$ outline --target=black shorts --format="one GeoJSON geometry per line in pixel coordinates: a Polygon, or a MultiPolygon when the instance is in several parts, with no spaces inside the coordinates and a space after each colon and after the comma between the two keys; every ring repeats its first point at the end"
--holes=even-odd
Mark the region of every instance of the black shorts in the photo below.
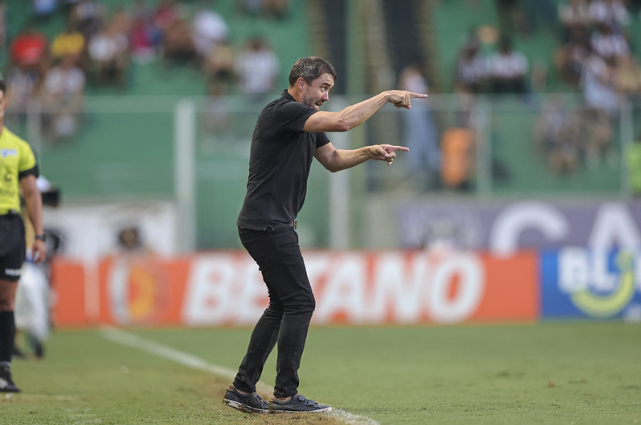
{"type": "Polygon", "coordinates": [[[19,281],[21,269],[26,257],[26,250],[25,231],[24,224],[19,214],[7,214],[5,215],[0,215],[0,280],[13,281],[19,281]]]}

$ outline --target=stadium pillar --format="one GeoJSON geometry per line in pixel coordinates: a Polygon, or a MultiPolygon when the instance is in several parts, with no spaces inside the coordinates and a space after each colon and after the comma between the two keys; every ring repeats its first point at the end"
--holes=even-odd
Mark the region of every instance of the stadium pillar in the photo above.
{"type": "Polygon", "coordinates": [[[196,109],[192,101],[183,98],[176,104],[174,115],[174,181],[175,199],[177,206],[177,252],[182,253],[192,252],[196,249],[195,236],[195,159],[194,155],[196,126],[195,121],[196,109]]]}
{"type": "Polygon", "coordinates": [[[492,154],[490,121],[492,117],[491,103],[481,100],[474,110],[473,126],[477,135],[476,158],[476,195],[481,198],[488,199],[492,194],[492,182],[491,168],[492,154]]]}
{"type": "MultiPolygon", "coordinates": [[[[350,242],[349,232],[350,228],[350,208],[349,204],[350,196],[350,182],[351,168],[341,172],[329,174],[329,238],[329,245],[330,249],[348,249],[350,242]]],[[[349,149],[349,138],[348,133],[339,133],[332,134],[332,142],[337,149],[349,149]]],[[[335,98],[333,102],[329,103],[331,110],[335,111],[339,111],[349,105],[343,97],[339,99],[335,98]]]]}
{"type": "MultiPolygon", "coordinates": [[[[348,103],[353,104],[362,100],[365,95],[365,62],[363,38],[364,34],[363,23],[363,0],[351,0],[346,3],[347,11],[346,16],[347,40],[346,59],[347,70],[346,68],[347,80],[346,89],[348,103]]],[[[363,246],[365,232],[363,219],[366,191],[366,166],[350,169],[349,192],[349,221],[348,226],[349,244],[351,248],[363,246]]],[[[350,148],[358,148],[366,145],[365,130],[364,125],[349,131],[349,142],[350,148]]]]}

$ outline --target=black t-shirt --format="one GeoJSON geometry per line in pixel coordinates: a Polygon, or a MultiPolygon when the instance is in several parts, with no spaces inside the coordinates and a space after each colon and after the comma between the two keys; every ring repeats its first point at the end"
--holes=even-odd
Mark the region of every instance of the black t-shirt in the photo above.
{"type": "Polygon", "coordinates": [[[285,90],[281,98],[272,102],[265,107],[259,116],[253,133],[250,154],[248,183],[246,196],[237,221],[239,227],[257,230],[264,230],[269,226],[276,228],[288,225],[294,220],[302,207],[306,196],[308,178],[315,149],[330,142],[325,133],[314,133],[302,131],[308,118],[318,111],[298,102],[285,90]]]}

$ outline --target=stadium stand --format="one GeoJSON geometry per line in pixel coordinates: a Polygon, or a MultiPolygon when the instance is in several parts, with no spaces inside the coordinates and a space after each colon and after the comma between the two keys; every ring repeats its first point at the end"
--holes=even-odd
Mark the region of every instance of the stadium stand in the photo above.
{"type": "MultiPolygon", "coordinates": [[[[48,177],[63,187],[68,200],[169,198],[173,195],[174,119],[175,107],[180,98],[189,97],[197,106],[197,171],[199,246],[205,248],[234,246],[236,238],[232,223],[241,201],[246,170],[246,152],[254,119],[262,105],[247,105],[237,86],[231,86],[226,104],[209,102],[207,76],[199,67],[188,64],[168,65],[160,56],[150,60],[130,60],[123,86],[101,85],[87,76],[84,110],[76,133],[70,138],[55,141],[30,137],[48,177]],[[223,221],[211,222],[210,217],[226,217],[223,221]]],[[[487,114],[487,135],[492,153],[492,194],[518,197],[534,194],[615,195],[620,192],[621,174],[619,126],[613,128],[613,154],[604,160],[561,175],[551,172],[548,158],[539,151],[535,138],[541,112],[549,101],[546,93],[562,93],[562,99],[570,109],[581,103],[581,89],[564,82],[554,65],[554,52],[563,44],[558,22],[546,23],[539,20],[536,26],[523,32],[516,27],[513,35],[514,47],[527,58],[533,96],[524,99],[510,96],[497,100],[479,98],[487,114]]],[[[441,138],[460,118],[438,94],[449,94],[456,90],[454,75],[458,53],[472,32],[479,38],[482,56],[486,57],[494,52],[503,22],[497,6],[500,2],[395,0],[379,0],[376,14],[369,13],[363,18],[382,27],[380,50],[388,59],[393,85],[406,64],[416,58],[422,59],[433,104],[442,109],[433,114],[441,138]]],[[[281,66],[272,94],[276,95],[286,85],[289,66],[299,57],[316,54],[327,56],[340,74],[334,94],[348,94],[348,37],[352,36],[348,23],[348,10],[364,13],[363,7],[350,9],[347,2],[337,0],[289,1],[289,11],[281,17],[243,11],[239,0],[219,0],[215,2],[190,1],[180,2],[181,14],[190,19],[202,8],[214,10],[226,21],[231,49],[238,50],[250,37],[261,36],[275,52],[281,66]]],[[[67,26],[67,15],[61,11],[33,21],[30,1],[14,1],[8,14],[8,42],[28,23],[37,22],[37,29],[51,41],[67,26]]],[[[380,114],[367,130],[369,134],[389,139],[400,133],[401,123],[397,116],[380,114]]],[[[365,31],[360,36],[366,62],[364,80],[366,93],[375,91],[374,83],[382,74],[373,60],[365,31]]],[[[307,221],[321,224],[327,221],[323,196],[311,197],[304,213],[307,221]]],[[[633,53],[637,51],[635,41],[641,34],[638,13],[632,14],[627,32],[633,53]]],[[[322,195],[328,194],[326,177],[313,170],[309,190],[322,195]]],[[[101,1],[109,18],[119,10],[118,0],[101,1]]],[[[367,185],[372,191],[396,189],[403,181],[401,175],[392,186],[367,185]]],[[[28,121],[17,123],[16,131],[26,136],[30,133],[28,121]]],[[[316,230],[315,241],[321,245],[327,236],[316,230]]],[[[0,58],[4,65],[8,64],[7,49],[3,49],[0,58]]],[[[147,0],[147,6],[154,9],[161,1],[147,0]]],[[[566,0],[552,0],[555,6],[566,0]]],[[[454,109],[462,107],[452,100],[454,109]]]]}

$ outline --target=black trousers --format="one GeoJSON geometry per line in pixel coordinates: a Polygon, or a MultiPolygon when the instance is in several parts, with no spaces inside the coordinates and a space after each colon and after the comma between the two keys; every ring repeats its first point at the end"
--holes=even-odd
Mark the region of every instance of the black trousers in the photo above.
{"type": "Polygon", "coordinates": [[[254,392],[266,361],[275,344],[278,343],[277,372],[274,395],[281,398],[296,395],[299,383],[298,372],[310,322],[315,306],[315,302],[298,241],[298,236],[293,227],[288,226],[274,230],[270,227],[263,231],[239,228],[239,235],[243,245],[258,265],[269,293],[269,305],[256,325],[252,333],[247,352],[240,366],[234,382],[236,388],[245,392],[254,392]]]}

